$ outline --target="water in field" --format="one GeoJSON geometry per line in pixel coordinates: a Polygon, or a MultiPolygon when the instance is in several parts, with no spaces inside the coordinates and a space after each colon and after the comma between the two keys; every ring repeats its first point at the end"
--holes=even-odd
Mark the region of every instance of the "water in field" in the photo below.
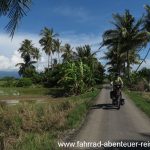
{"type": "Polygon", "coordinates": [[[10,100],[0,100],[0,105],[6,105],[10,106],[17,105],[17,104],[25,102],[30,103],[45,103],[49,101],[44,100],[36,99],[38,100],[25,100],[27,101],[23,100],[18,100],[12,99],[10,100]]]}
{"type": "Polygon", "coordinates": [[[15,105],[19,103],[19,100],[2,100],[1,99],[0,104],[12,105],[15,105]]]}
{"type": "Polygon", "coordinates": [[[19,91],[11,89],[12,90],[8,89],[10,90],[0,90],[0,95],[4,95],[2,96],[6,95],[5,96],[9,95],[18,96],[20,95],[19,91]]]}

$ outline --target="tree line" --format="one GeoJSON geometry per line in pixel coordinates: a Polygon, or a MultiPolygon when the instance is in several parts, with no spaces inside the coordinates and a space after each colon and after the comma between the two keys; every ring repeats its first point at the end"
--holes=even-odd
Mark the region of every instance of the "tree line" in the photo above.
{"type": "Polygon", "coordinates": [[[102,83],[104,75],[104,69],[102,65],[98,60],[96,57],[96,53],[95,51],[94,53],[89,45],[80,46],[75,48],[75,51],[68,42],[64,46],[58,37],[58,33],[57,35],[52,28],[50,29],[46,27],[42,29],[40,34],[41,38],[39,42],[43,51],[44,51],[47,56],[47,67],[44,68],[44,71],[39,72],[35,66],[35,63],[41,58],[40,51],[37,47],[36,48],[33,44],[31,40],[26,39],[22,42],[21,46],[18,50],[24,62],[23,63],[19,63],[15,66],[19,66],[19,75],[24,78],[30,78],[36,84],[44,84],[44,86],[49,87],[60,87],[62,88],[69,93],[74,94],[79,94],[91,89],[97,84],[98,84],[102,83]],[[56,53],[57,54],[57,58],[53,59],[53,55],[56,53]]]}
{"type": "MultiPolygon", "coordinates": [[[[108,71],[111,77],[116,71],[123,75],[124,78],[131,86],[134,82],[134,74],[138,75],[139,71],[138,71],[140,67],[147,57],[150,51],[150,48],[148,48],[144,58],[141,58],[140,53],[144,51],[148,44],[150,40],[150,5],[145,5],[146,12],[141,18],[137,19],[131,14],[129,10],[125,10],[124,14],[118,14],[120,13],[113,14],[113,19],[112,23],[114,28],[108,30],[104,32],[103,37],[103,41],[101,47],[106,47],[108,51],[105,54],[104,59],[108,60],[107,64],[108,66],[108,71]],[[134,64],[138,65],[136,71],[131,70],[134,64]]],[[[69,44],[66,44],[62,50],[60,39],[54,39],[58,36],[50,29],[44,28],[40,35],[44,37],[39,41],[48,58],[47,73],[49,69],[50,70],[55,70],[56,66],[58,67],[60,63],[60,53],[64,52],[61,57],[63,58],[63,64],[67,64],[69,59],[73,60],[72,63],[75,63],[75,66],[79,66],[83,63],[83,59],[79,59],[78,54],[74,54],[69,44]],[[52,55],[57,51],[58,59],[52,59],[52,55]],[[49,34],[53,37],[46,40],[45,37],[49,34]],[[81,64],[77,64],[77,60],[81,60],[81,64]],[[55,46],[55,51],[54,49],[55,46]]],[[[7,31],[9,32],[11,37],[13,37],[16,29],[20,21],[26,14],[32,4],[32,0],[27,0],[23,1],[17,0],[15,1],[11,0],[5,1],[7,0],[0,0],[0,16],[7,16],[10,20],[6,27],[7,31]]],[[[29,47],[37,54],[31,54],[30,57],[26,54],[21,54],[24,61],[24,63],[17,65],[20,66],[19,74],[23,76],[28,76],[28,74],[35,74],[35,69],[36,69],[34,65],[38,60],[40,56],[38,52],[39,50],[35,48],[30,40],[26,40],[23,44],[28,43],[31,47],[29,47]]],[[[88,66],[92,70],[90,71],[94,73],[93,68],[94,67],[88,66]]],[[[81,49],[86,49],[84,45],[81,49]]],[[[63,81],[61,80],[58,82],[60,83],[63,81]]],[[[94,79],[94,82],[98,80],[94,79]]],[[[19,51],[21,52],[21,47],[19,51]]],[[[82,47],[78,48],[79,49],[82,47]]],[[[85,59],[84,62],[85,64],[85,59]]],[[[148,68],[147,71],[148,73],[148,68]]]]}
{"type": "Polygon", "coordinates": [[[113,28],[108,30],[104,32],[103,37],[102,47],[106,47],[107,49],[103,58],[107,60],[108,70],[108,72],[112,75],[116,72],[120,73],[126,80],[131,86],[132,84],[132,72],[137,73],[141,65],[145,60],[150,52],[150,48],[147,46],[150,41],[150,7],[149,5],[145,5],[146,14],[144,14],[141,18],[137,19],[133,16],[129,10],[124,10],[126,11],[122,14],[118,14],[120,13],[113,14],[113,21],[111,22],[113,26],[113,28]],[[147,47],[147,51],[144,58],[141,58],[140,53],[144,52],[144,49],[145,51],[147,47]],[[132,70],[132,66],[136,64],[138,66],[135,72],[132,70]]]}

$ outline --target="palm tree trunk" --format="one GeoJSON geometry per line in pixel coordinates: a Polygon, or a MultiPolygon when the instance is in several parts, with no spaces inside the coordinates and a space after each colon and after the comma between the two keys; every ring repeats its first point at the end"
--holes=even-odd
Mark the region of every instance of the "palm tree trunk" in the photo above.
{"type": "Polygon", "coordinates": [[[50,54],[48,54],[48,69],[49,71],[50,59],[50,54]]]}
{"type": "Polygon", "coordinates": [[[129,82],[131,82],[130,77],[130,68],[129,55],[129,50],[127,50],[127,74],[129,82]]]}
{"type": "Polygon", "coordinates": [[[51,69],[53,69],[53,64],[52,53],[51,56],[51,69]]]}
{"type": "Polygon", "coordinates": [[[59,51],[58,53],[58,61],[60,65],[60,60],[59,51]]]}

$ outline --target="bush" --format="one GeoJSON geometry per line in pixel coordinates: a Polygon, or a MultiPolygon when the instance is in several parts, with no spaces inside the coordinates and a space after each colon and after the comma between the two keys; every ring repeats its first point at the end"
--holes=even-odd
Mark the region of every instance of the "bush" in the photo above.
{"type": "Polygon", "coordinates": [[[1,85],[5,87],[11,87],[15,86],[16,80],[14,77],[5,77],[1,79],[1,85]]]}
{"type": "Polygon", "coordinates": [[[28,87],[32,85],[32,80],[29,78],[22,78],[18,80],[16,84],[17,87],[28,87]]]}

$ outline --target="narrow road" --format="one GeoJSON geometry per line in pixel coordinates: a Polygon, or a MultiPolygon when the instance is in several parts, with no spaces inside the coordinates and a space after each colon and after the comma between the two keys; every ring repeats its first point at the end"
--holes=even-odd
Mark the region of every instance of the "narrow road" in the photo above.
{"type": "MultiPolygon", "coordinates": [[[[138,109],[132,101],[123,95],[123,96],[126,100],[126,101],[125,105],[120,108],[120,110],[114,109],[111,104],[111,100],[109,96],[110,88],[106,86],[105,86],[100,93],[94,105],[92,106],[88,116],[87,117],[83,126],[79,131],[73,138],[71,141],[77,141],[84,142],[82,141],[91,142],[99,142],[101,141],[103,143],[108,141],[115,142],[140,142],[138,143],[144,142],[149,143],[149,148],[147,149],[150,149],[150,137],[150,120],[142,111],[138,109]]],[[[109,149],[107,148],[79,148],[79,147],[76,149],[109,149]]],[[[140,149],[142,145],[137,145],[139,147],[135,149],[140,149]]]]}

